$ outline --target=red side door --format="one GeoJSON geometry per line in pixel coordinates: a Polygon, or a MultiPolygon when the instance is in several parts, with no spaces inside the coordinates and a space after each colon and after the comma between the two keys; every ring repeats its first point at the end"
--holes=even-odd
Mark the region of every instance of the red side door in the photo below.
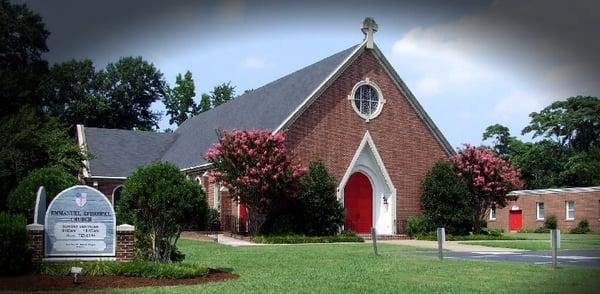
{"type": "Polygon", "coordinates": [[[512,210],[510,211],[509,212],[509,230],[513,231],[522,229],[522,211],[520,210],[512,210]]]}
{"type": "Polygon", "coordinates": [[[371,184],[368,178],[363,174],[358,172],[351,175],[344,189],[344,205],[346,212],[345,228],[360,233],[369,233],[372,226],[372,210],[373,192],[371,184]]]}
{"type": "Polygon", "coordinates": [[[247,209],[244,203],[240,203],[239,206],[239,214],[240,226],[239,230],[242,231],[247,231],[247,218],[248,220],[247,213],[247,209]]]}

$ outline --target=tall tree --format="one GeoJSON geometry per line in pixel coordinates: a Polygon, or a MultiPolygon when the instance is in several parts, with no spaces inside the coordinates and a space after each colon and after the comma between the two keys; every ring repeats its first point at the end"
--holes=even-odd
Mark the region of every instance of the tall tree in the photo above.
{"type": "Polygon", "coordinates": [[[41,59],[42,53],[47,52],[46,40],[49,34],[44,25],[40,16],[28,9],[26,5],[12,4],[5,0],[0,0],[0,100],[3,104],[0,108],[0,118],[18,112],[22,106],[33,106],[38,107],[40,103],[38,92],[38,86],[42,78],[46,74],[48,67],[47,62],[41,59]]]}
{"type": "Polygon", "coordinates": [[[111,122],[108,96],[101,95],[102,91],[100,82],[97,78],[96,71],[91,60],[86,59],[79,61],[73,60],[58,64],[52,66],[48,75],[43,84],[43,106],[44,111],[52,116],[58,117],[62,122],[71,128],[77,124],[83,124],[92,127],[103,127],[111,122]]]}
{"type": "Polygon", "coordinates": [[[228,83],[222,83],[221,85],[215,86],[213,90],[211,91],[212,105],[213,108],[218,106],[231,100],[234,98],[235,90],[235,86],[231,86],[231,82],[226,82],[228,83]]]}
{"type": "Polygon", "coordinates": [[[199,113],[199,109],[193,99],[195,95],[195,89],[194,82],[192,78],[192,74],[189,70],[184,75],[178,74],[176,78],[176,86],[172,88],[168,87],[166,93],[164,101],[167,111],[167,115],[170,115],[169,123],[171,124],[176,123],[178,126],[190,117],[199,113]]]}
{"type": "Polygon", "coordinates": [[[201,96],[201,98],[200,102],[198,106],[198,113],[201,113],[207,111],[211,109],[211,96],[205,93],[204,92],[201,96]]]}
{"type": "Polygon", "coordinates": [[[538,113],[534,112],[530,114],[531,120],[530,124],[522,131],[523,134],[532,133],[534,138],[540,136],[554,139],[562,145],[573,147],[576,151],[587,151],[596,146],[600,146],[600,99],[596,97],[584,96],[571,97],[564,101],[556,101],[538,113]]]}
{"type": "Polygon", "coordinates": [[[153,102],[162,100],[165,94],[165,87],[166,83],[161,72],[155,68],[153,64],[147,62],[140,57],[123,57],[116,62],[108,64],[105,70],[98,73],[103,93],[108,99],[111,120],[103,127],[128,129],[151,130],[158,127],[158,124],[161,114],[157,112],[152,112],[150,108],[153,102]]]}

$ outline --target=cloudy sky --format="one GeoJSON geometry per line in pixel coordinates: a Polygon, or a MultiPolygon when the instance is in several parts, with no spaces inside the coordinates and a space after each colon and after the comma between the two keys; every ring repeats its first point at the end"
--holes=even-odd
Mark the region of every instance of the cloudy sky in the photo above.
{"type": "MultiPolygon", "coordinates": [[[[600,96],[600,1],[301,1],[96,1],[13,1],[26,3],[42,16],[51,34],[48,43],[51,51],[45,56],[51,63],[90,57],[99,69],[123,56],[142,56],[160,69],[169,83],[173,84],[176,75],[189,70],[193,73],[197,96],[220,83],[231,81],[240,94],[246,89],[258,87],[362,41],[361,22],[365,16],[373,16],[380,26],[374,40],[453,146],[459,146],[463,143],[480,144],[482,131],[492,123],[506,124],[516,136],[529,121],[528,114],[541,109],[554,101],[577,95],[600,96]]],[[[170,127],[164,117],[160,128],[170,127]]],[[[156,103],[155,109],[164,110],[162,103],[156,103]]]]}

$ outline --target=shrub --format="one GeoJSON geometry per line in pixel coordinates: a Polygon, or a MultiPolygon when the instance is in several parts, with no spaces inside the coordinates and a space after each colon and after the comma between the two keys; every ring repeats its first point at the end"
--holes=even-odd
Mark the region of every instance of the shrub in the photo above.
{"type": "Polygon", "coordinates": [[[433,227],[444,227],[447,233],[451,234],[462,235],[468,234],[473,224],[472,209],[471,209],[469,192],[465,183],[455,172],[451,163],[444,161],[438,161],[426,175],[422,184],[423,188],[423,192],[421,200],[421,205],[424,217],[428,219],[433,227]]]}
{"type": "Polygon", "coordinates": [[[544,226],[540,227],[539,227],[534,230],[533,233],[549,233],[550,231],[550,229],[549,229],[544,226]]]}
{"type": "Polygon", "coordinates": [[[251,238],[253,242],[259,243],[274,244],[289,244],[312,243],[327,243],[350,242],[364,242],[364,239],[356,234],[352,235],[349,232],[344,235],[341,234],[333,236],[310,236],[290,234],[291,235],[264,235],[254,236],[251,238]]]}
{"type": "Polygon", "coordinates": [[[313,236],[330,236],[336,234],[344,223],[344,207],[337,198],[336,193],[337,187],[336,180],[329,172],[324,164],[320,161],[311,162],[307,173],[301,177],[301,191],[299,197],[302,212],[300,222],[302,225],[302,230],[306,235],[313,236]]]}
{"type": "Polygon", "coordinates": [[[58,167],[47,167],[32,171],[19,183],[15,190],[10,193],[8,197],[8,208],[11,213],[26,216],[28,224],[32,222],[36,198],[36,194],[40,186],[44,186],[46,190],[47,200],[48,203],[59,193],[63,190],[78,183],[76,178],[69,174],[64,170],[58,167]]]}
{"type": "Polygon", "coordinates": [[[556,216],[549,216],[544,222],[544,228],[549,229],[547,230],[557,229],[557,220],[556,216]]]}
{"type": "Polygon", "coordinates": [[[577,227],[574,228],[570,230],[570,233],[573,234],[585,234],[589,232],[590,232],[589,223],[587,220],[588,219],[583,219],[578,223],[577,227]]]}
{"type": "Polygon", "coordinates": [[[0,212],[0,276],[17,275],[25,273],[31,268],[31,249],[29,245],[29,237],[26,228],[26,221],[25,217],[21,216],[10,215],[4,212],[0,212]]]}
{"type": "Polygon", "coordinates": [[[171,261],[172,254],[177,251],[176,244],[181,232],[185,228],[191,218],[197,217],[206,220],[207,206],[205,194],[199,185],[193,181],[186,178],[174,164],[162,162],[156,162],[146,167],[141,167],[132,174],[125,183],[117,211],[118,218],[125,222],[134,224],[141,233],[148,234],[150,238],[152,253],[150,259],[154,261],[166,262],[171,261]]]}
{"type": "Polygon", "coordinates": [[[209,208],[208,210],[206,223],[205,230],[210,231],[219,231],[220,229],[220,215],[218,210],[213,208],[209,208]]]}
{"type": "Polygon", "coordinates": [[[408,218],[407,223],[407,230],[406,228],[407,233],[411,238],[415,237],[419,235],[425,235],[435,230],[434,226],[431,223],[426,217],[422,215],[414,216],[408,218]]]}
{"type": "Polygon", "coordinates": [[[491,236],[493,237],[497,237],[502,236],[502,232],[500,229],[484,228],[482,230],[482,234],[485,235],[491,236]]]}
{"type": "Polygon", "coordinates": [[[88,275],[95,276],[127,276],[134,277],[157,278],[178,279],[199,277],[207,275],[209,271],[208,268],[195,266],[197,265],[183,263],[173,264],[163,264],[139,261],[123,263],[113,262],[88,262],[78,261],[80,262],[48,263],[42,264],[40,271],[43,275],[60,276],[69,275],[72,266],[82,267],[88,275]]]}

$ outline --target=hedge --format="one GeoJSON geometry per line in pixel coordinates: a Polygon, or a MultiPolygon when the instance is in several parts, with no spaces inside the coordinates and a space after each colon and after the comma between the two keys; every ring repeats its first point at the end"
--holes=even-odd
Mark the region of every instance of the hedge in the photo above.
{"type": "Polygon", "coordinates": [[[192,264],[184,263],[158,263],[141,261],[127,262],[123,263],[117,262],[102,261],[96,262],[88,262],[78,261],[80,262],[43,263],[40,269],[40,273],[45,275],[58,276],[68,275],[72,267],[80,267],[84,269],[87,275],[96,276],[123,276],[134,277],[157,278],[178,279],[191,278],[205,276],[209,273],[209,269],[205,267],[200,267],[192,264]]]}
{"type": "Polygon", "coordinates": [[[316,236],[294,235],[265,235],[255,236],[251,238],[252,241],[257,243],[272,244],[290,244],[313,243],[326,243],[349,242],[364,242],[364,238],[356,235],[345,235],[341,234],[334,236],[316,236]]]}

